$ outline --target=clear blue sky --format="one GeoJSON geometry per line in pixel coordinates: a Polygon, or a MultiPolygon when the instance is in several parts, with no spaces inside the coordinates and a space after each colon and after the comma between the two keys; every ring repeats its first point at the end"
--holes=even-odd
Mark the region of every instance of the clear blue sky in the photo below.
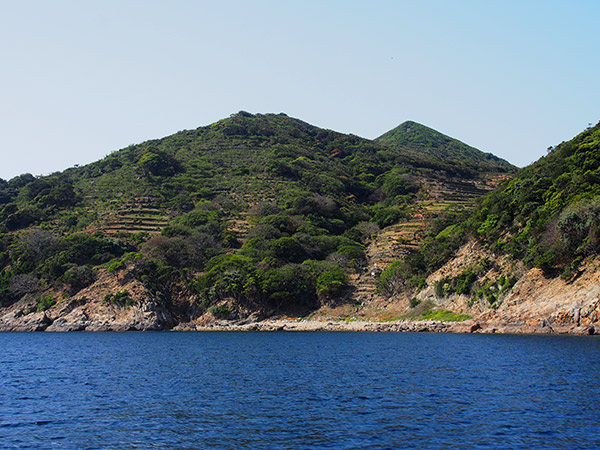
{"type": "Polygon", "coordinates": [[[0,0],[0,177],[7,179],[21,173],[45,174],[79,164],[87,164],[127,145],[206,125],[239,111],[286,113],[318,126],[373,139],[406,120],[415,120],[522,167],[544,155],[547,147],[569,139],[600,118],[600,90],[597,85],[600,72],[600,0],[511,0],[279,1],[166,1],[138,0],[66,1],[0,0]]]}

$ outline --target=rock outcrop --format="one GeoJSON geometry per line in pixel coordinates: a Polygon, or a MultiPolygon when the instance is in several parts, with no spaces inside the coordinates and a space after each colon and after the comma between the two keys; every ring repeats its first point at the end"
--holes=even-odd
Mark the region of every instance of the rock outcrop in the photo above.
{"type": "Polygon", "coordinates": [[[113,273],[103,272],[95,283],[71,297],[66,296],[51,307],[44,311],[38,311],[36,301],[24,300],[0,311],[0,331],[138,331],[171,329],[176,323],[170,311],[153,297],[149,291],[138,281],[128,279],[113,273]],[[116,304],[106,300],[106,296],[116,292],[127,292],[128,304],[116,304]]]}
{"type": "Polygon", "coordinates": [[[95,283],[72,296],[64,295],[52,306],[42,310],[33,299],[24,299],[6,308],[0,309],[0,331],[139,331],[162,330],[201,331],[236,330],[241,331],[336,331],[502,333],[566,333],[583,335],[600,334],[600,258],[588,261],[573,279],[566,281],[559,278],[546,278],[540,269],[527,269],[505,257],[496,256],[474,243],[469,243],[462,248],[456,257],[427,279],[427,287],[412,297],[433,310],[449,310],[455,313],[469,315],[473,319],[460,321],[420,320],[409,303],[410,294],[404,293],[396,298],[383,299],[380,295],[364,303],[351,302],[336,308],[324,306],[312,315],[310,320],[294,318],[275,318],[275,310],[256,311],[249,307],[243,308],[233,302],[223,304],[229,312],[226,316],[216,316],[200,308],[191,299],[184,299],[177,305],[159,300],[139,281],[122,273],[101,272],[95,283]],[[519,278],[512,288],[498,294],[495,304],[467,295],[437,295],[434,287],[440,280],[457,275],[466,268],[477,264],[484,259],[493,262],[481,277],[487,280],[493,280],[510,273],[519,278]],[[114,293],[126,293],[127,301],[114,301],[114,293]],[[183,307],[188,314],[180,314],[183,307]]]}
{"type": "Polygon", "coordinates": [[[461,248],[456,257],[430,276],[427,280],[428,287],[416,295],[421,302],[429,302],[436,309],[447,309],[455,312],[468,314],[477,319],[483,332],[556,333],[594,334],[596,330],[600,331],[600,258],[595,258],[582,265],[576,276],[569,280],[564,280],[559,277],[547,278],[541,269],[533,268],[529,269],[505,256],[494,255],[472,241],[461,248]],[[436,296],[434,287],[436,283],[445,278],[456,276],[468,267],[472,267],[485,259],[491,262],[489,270],[479,276],[483,279],[493,281],[505,276],[513,276],[518,279],[512,288],[503,291],[498,286],[496,300],[492,305],[486,298],[476,298],[472,295],[461,295],[455,294],[436,296]]]}

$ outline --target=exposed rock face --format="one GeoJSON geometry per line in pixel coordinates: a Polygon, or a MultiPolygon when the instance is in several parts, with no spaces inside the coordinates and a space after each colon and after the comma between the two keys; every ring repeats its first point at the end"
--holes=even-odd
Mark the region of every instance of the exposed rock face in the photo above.
{"type": "Polygon", "coordinates": [[[398,320],[397,317],[410,310],[409,301],[410,297],[406,292],[395,299],[372,300],[370,304],[352,304],[358,317],[352,318],[341,308],[338,315],[335,308],[322,307],[313,320],[277,320],[269,319],[276,311],[260,311],[231,302],[223,304],[230,313],[220,318],[195,307],[193,302],[186,300],[187,315],[174,314],[181,306],[168,305],[158,300],[139,282],[123,273],[119,274],[102,272],[95,283],[71,297],[67,296],[45,311],[38,311],[35,300],[23,300],[7,308],[0,309],[0,331],[107,331],[182,330],[295,331],[374,331],[419,332],[504,333],[543,333],[600,334],[600,257],[585,264],[576,278],[568,281],[557,278],[548,279],[539,269],[527,269],[505,257],[497,257],[471,242],[464,246],[454,259],[428,278],[428,287],[415,295],[423,304],[428,303],[435,309],[447,309],[457,313],[470,315],[474,319],[460,322],[447,322],[427,320],[398,320]],[[491,305],[482,299],[474,301],[472,296],[454,294],[438,297],[435,292],[435,283],[445,277],[457,275],[467,267],[478,263],[484,258],[494,261],[490,269],[482,277],[495,280],[503,274],[515,274],[520,278],[512,288],[498,296],[498,301],[491,305]],[[105,300],[106,295],[124,291],[128,293],[129,305],[112,303],[105,300]],[[396,319],[378,320],[383,314],[393,312],[396,319]]]}
{"type": "Polygon", "coordinates": [[[22,301],[0,311],[0,331],[130,331],[159,330],[170,329],[175,323],[173,316],[164,305],[160,304],[142,284],[114,274],[104,272],[94,284],[79,292],[73,297],[59,300],[56,305],[45,311],[37,312],[35,301],[22,301]],[[104,300],[106,294],[127,291],[133,305],[129,306],[113,304],[104,300]]]}
{"type": "Polygon", "coordinates": [[[36,312],[27,314],[23,314],[22,311],[13,311],[0,318],[0,330],[7,331],[44,331],[52,322],[48,317],[45,312],[36,312]],[[2,326],[5,324],[9,325],[6,327],[2,326]]]}
{"type": "Polygon", "coordinates": [[[448,309],[455,312],[469,314],[477,319],[483,332],[559,333],[592,334],[600,330],[600,257],[582,265],[579,276],[567,282],[559,277],[547,278],[539,268],[528,269],[504,256],[496,256],[472,242],[463,247],[454,259],[429,277],[427,281],[429,287],[416,296],[422,301],[430,301],[438,308],[448,309]],[[494,262],[493,267],[481,277],[490,280],[495,280],[506,274],[516,275],[519,279],[511,289],[499,295],[496,303],[492,306],[484,300],[473,300],[472,296],[454,294],[439,298],[435,295],[433,285],[444,277],[455,276],[468,267],[476,264],[485,258],[494,262]]]}
{"type": "Polygon", "coordinates": [[[580,276],[571,282],[566,282],[559,278],[546,279],[540,269],[532,269],[525,274],[513,288],[497,311],[489,317],[489,322],[500,324],[523,324],[530,327],[536,327],[547,328],[554,332],[572,331],[578,334],[593,334],[590,328],[599,324],[600,314],[600,261],[598,259],[588,264],[580,276]]]}

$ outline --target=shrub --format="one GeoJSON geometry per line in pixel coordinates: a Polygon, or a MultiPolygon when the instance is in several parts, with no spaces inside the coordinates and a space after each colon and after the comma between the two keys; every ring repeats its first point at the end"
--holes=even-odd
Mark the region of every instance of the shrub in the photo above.
{"type": "Polygon", "coordinates": [[[373,217],[373,221],[378,225],[383,228],[398,222],[402,219],[406,219],[409,215],[406,210],[397,206],[393,206],[385,207],[381,205],[376,205],[372,207],[373,217]]]}
{"type": "Polygon", "coordinates": [[[331,198],[319,195],[315,195],[311,196],[303,196],[296,199],[294,203],[294,209],[296,213],[306,215],[315,215],[330,218],[334,216],[337,210],[337,205],[331,198]]]}
{"type": "Polygon", "coordinates": [[[408,174],[401,174],[394,169],[386,174],[383,187],[387,197],[395,197],[415,193],[420,189],[415,177],[408,174]]]}
{"type": "Polygon", "coordinates": [[[389,296],[395,295],[403,289],[406,284],[407,277],[410,273],[410,267],[403,261],[394,261],[385,269],[380,274],[377,290],[383,294],[389,296]]]}
{"type": "Polygon", "coordinates": [[[259,287],[259,280],[257,271],[251,259],[244,256],[233,254],[223,254],[212,258],[206,265],[206,273],[197,280],[196,285],[197,290],[210,301],[218,300],[227,297],[233,297],[239,299],[257,291],[259,287]]]}
{"type": "Polygon", "coordinates": [[[252,216],[259,218],[265,217],[271,215],[275,215],[281,212],[281,208],[277,204],[270,202],[260,202],[250,208],[249,213],[252,216]]]}
{"type": "Polygon", "coordinates": [[[181,170],[181,167],[178,161],[173,158],[169,155],[161,151],[155,150],[144,153],[138,161],[138,165],[149,175],[162,176],[169,176],[174,174],[181,170]]]}
{"type": "Polygon", "coordinates": [[[579,270],[579,266],[580,266],[583,259],[580,255],[572,261],[568,267],[564,269],[560,276],[565,281],[567,281],[571,279],[577,274],[579,270]]]}
{"type": "Polygon", "coordinates": [[[483,286],[475,292],[475,298],[479,300],[485,299],[491,307],[495,307],[499,306],[496,303],[498,299],[499,292],[498,291],[497,284],[494,282],[484,282],[483,286]]]}
{"type": "Polygon", "coordinates": [[[105,302],[121,307],[129,307],[133,306],[136,302],[130,296],[128,290],[124,290],[113,294],[107,294],[104,299],[105,302]]]}
{"type": "Polygon", "coordinates": [[[7,292],[9,297],[14,300],[18,300],[24,296],[29,294],[30,295],[36,293],[40,287],[39,281],[33,274],[19,274],[11,277],[8,273],[4,278],[8,284],[7,292]]]}
{"type": "Polygon", "coordinates": [[[13,301],[9,294],[9,290],[11,279],[12,274],[8,271],[0,270],[0,307],[6,306],[10,305],[13,301]]]}
{"type": "Polygon", "coordinates": [[[450,292],[451,286],[450,281],[451,283],[451,279],[447,277],[445,277],[440,280],[436,281],[434,288],[436,296],[441,297],[442,297],[449,294],[450,292]]]}
{"type": "Polygon", "coordinates": [[[355,226],[345,232],[343,235],[357,242],[363,242],[363,243],[367,241],[381,229],[376,223],[372,222],[362,221],[355,226]]]}
{"type": "Polygon", "coordinates": [[[261,289],[264,296],[269,299],[277,302],[288,301],[292,301],[297,304],[305,304],[312,305],[316,297],[315,292],[315,281],[306,265],[298,264],[290,264],[285,266],[266,270],[261,274],[260,279],[261,289]]]}
{"type": "Polygon", "coordinates": [[[39,312],[48,310],[55,305],[57,301],[56,294],[52,293],[47,294],[38,296],[36,299],[37,306],[36,310],[39,312]]]}
{"type": "Polygon", "coordinates": [[[209,313],[213,315],[214,317],[219,318],[223,318],[227,317],[230,313],[230,309],[225,305],[214,305],[208,309],[209,313]]]}
{"type": "Polygon", "coordinates": [[[73,294],[88,286],[94,282],[96,277],[96,271],[86,264],[85,266],[74,266],[68,269],[60,279],[64,283],[69,285],[71,293],[73,294]]]}
{"type": "Polygon", "coordinates": [[[337,264],[328,267],[318,276],[316,282],[317,293],[320,297],[322,295],[329,296],[334,294],[343,288],[346,284],[348,280],[348,276],[344,272],[337,264]]]}
{"type": "Polygon", "coordinates": [[[457,294],[461,294],[466,295],[470,294],[472,285],[477,279],[477,275],[472,268],[467,268],[460,274],[454,279],[454,290],[457,294]]]}
{"type": "Polygon", "coordinates": [[[364,247],[356,245],[342,245],[337,249],[337,253],[345,256],[352,260],[362,260],[366,258],[365,254],[364,247]]]}
{"type": "Polygon", "coordinates": [[[296,239],[288,237],[282,237],[270,242],[269,247],[273,257],[286,261],[293,262],[302,262],[308,256],[304,249],[296,239]]]}
{"type": "Polygon", "coordinates": [[[47,275],[54,279],[61,277],[72,265],[93,265],[102,264],[109,261],[115,257],[123,255],[130,246],[116,239],[110,239],[100,235],[92,235],[85,233],[78,233],[60,239],[47,250],[50,255],[43,264],[41,268],[42,273],[47,275]]]}
{"type": "Polygon", "coordinates": [[[111,262],[110,263],[107,270],[110,272],[115,272],[120,270],[124,268],[124,266],[123,262],[119,259],[116,259],[111,262]]]}

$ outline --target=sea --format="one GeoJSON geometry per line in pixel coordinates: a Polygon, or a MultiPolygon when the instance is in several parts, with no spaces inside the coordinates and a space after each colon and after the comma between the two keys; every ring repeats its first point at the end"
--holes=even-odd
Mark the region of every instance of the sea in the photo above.
{"type": "Polygon", "coordinates": [[[469,449],[600,449],[600,337],[590,336],[487,335],[408,333],[292,332],[131,332],[121,333],[0,333],[0,449],[469,449]]]}

